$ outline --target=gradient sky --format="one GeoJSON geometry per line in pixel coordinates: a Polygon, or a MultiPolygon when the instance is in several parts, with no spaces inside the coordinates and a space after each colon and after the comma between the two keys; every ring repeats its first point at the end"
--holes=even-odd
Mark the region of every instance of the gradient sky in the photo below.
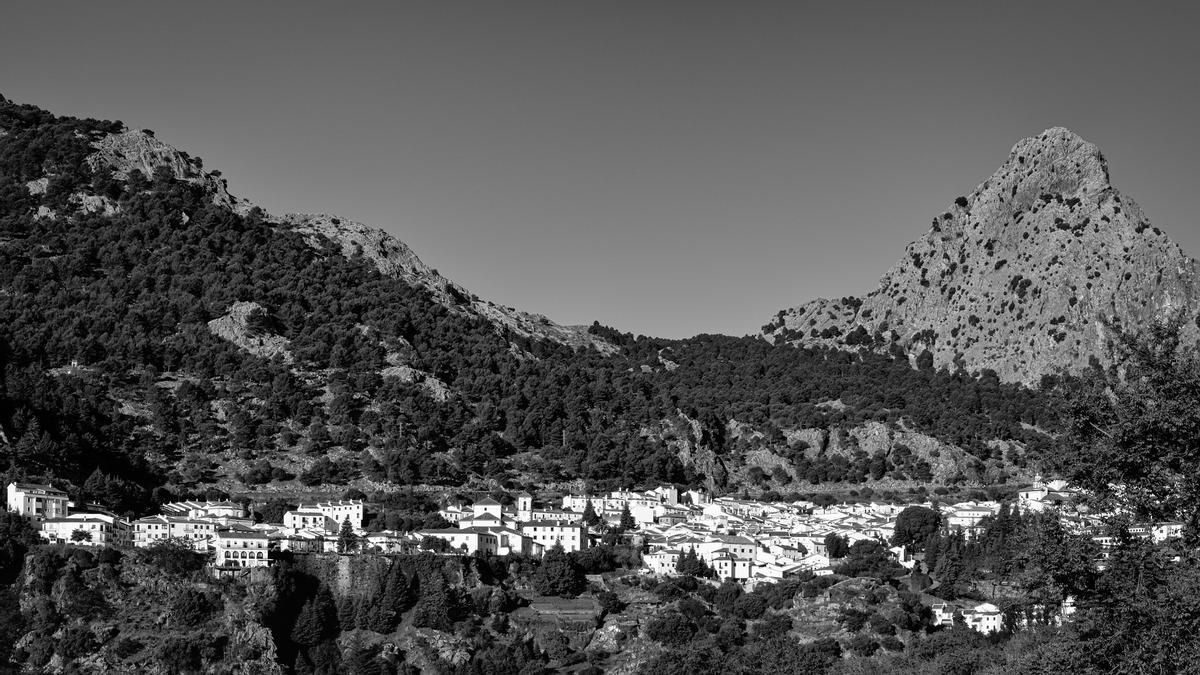
{"type": "Polygon", "coordinates": [[[1064,125],[1102,147],[1116,185],[1191,254],[1200,254],[1200,233],[1191,204],[1200,185],[1197,99],[1200,64],[1196,3],[877,3],[631,2],[437,2],[378,3],[152,2],[24,3],[6,7],[0,27],[0,94],[63,114],[124,120],[220,168],[234,192],[274,212],[328,212],[382,227],[408,243],[428,264],[485,298],[549,316],[562,324],[601,322],[630,332],[676,338],[709,331],[740,335],[754,332],[778,310],[818,297],[866,293],[944,206],[988,177],[1017,140],[1064,125]]]}

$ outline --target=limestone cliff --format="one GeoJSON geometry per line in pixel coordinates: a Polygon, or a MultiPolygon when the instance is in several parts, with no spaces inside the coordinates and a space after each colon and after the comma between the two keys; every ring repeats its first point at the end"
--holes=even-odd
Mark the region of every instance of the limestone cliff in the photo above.
{"type": "Polygon", "coordinates": [[[768,340],[793,344],[822,343],[848,347],[890,348],[895,342],[914,359],[927,348],[937,366],[961,365],[969,371],[992,369],[1004,380],[1035,384],[1044,373],[1083,370],[1093,356],[1106,363],[1111,357],[1111,339],[1104,320],[1131,327],[1179,315],[1195,335],[1200,287],[1196,263],[1147,220],[1140,208],[1111,185],[1107,161],[1096,147],[1065,128],[1054,128],[1016,144],[1002,167],[967,196],[959,197],[934,221],[926,234],[908,246],[903,257],[881,278],[878,288],[863,298],[819,299],[779,313],[763,330],[768,340]]]}

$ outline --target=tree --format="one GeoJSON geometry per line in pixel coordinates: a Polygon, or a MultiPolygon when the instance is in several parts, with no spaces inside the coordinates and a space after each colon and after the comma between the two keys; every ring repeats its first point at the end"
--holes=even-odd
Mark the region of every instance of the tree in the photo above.
{"type": "Polygon", "coordinates": [[[825,536],[824,542],[827,557],[832,560],[843,558],[849,552],[849,545],[847,536],[831,533],[825,536]]]}
{"type": "Polygon", "coordinates": [[[601,520],[597,514],[590,499],[588,499],[585,506],[582,516],[582,520],[589,528],[593,528],[600,524],[601,520]]]}
{"type": "Polygon", "coordinates": [[[677,573],[690,576],[707,578],[713,576],[713,571],[697,554],[693,546],[687,553],[681,552],[677,558],[675,567],[677,573]]]}
{"type": "Polygon", "coordinates": [[[291,634],[292,641],[310,648],[338,636],[339,626],[336,605],[327,586],[322,586],[316,595],[304,603],[299,613],[291,634]]]}
{"type": "Polygon", "coordinates": [[[626,532],[637,529],[637,522],[633,517],[629,509],[628,504],[625,504],[620,515],[619,528],[620,532],[626,532]]]}
{"type": "Polygon", "coordinates": [[[393,561],[386,577],[382,592],[376,601],[377,607],[369,614],[368,629],[380,633],[390,633],[399,622],[402,615],[411,605],[410,584],[398,561],[393,561]]]}
{"type": "Polygon", "coordinates": [[[899,577],[906,571],[898,562],[893,559],[890,551],[877,541],[868,539],[864,539],[854,543],[842,563],[835,568],[836,573],[848,576],[875,577],[885,581],[899,577]]]}
{"type": "Polygon", "coordinates": [[[1093,370],[1081,382],[1060,386],[1058,393],[1066,431],[1062,450],[1051,458],[1060,472],[1108,505],[1122,506],[1149,520],[1183,520],[1185,540],[1192,545],[1200,540],[1200,355],[1196,345],[1183,345],[1181,319],[1167,322],[1152,324],[1141,335],[1109,326],[1116,337],[1119,367],[1104,371],[1093,370]]]}
{"type": "Polygon", "coordinates": [[[70,538],[72,542],[90,542],[93,540],[93,536],[91,532],[83,529],[76,529],[71,532],[70,538]]]}
{"type": "Polygon", "coordinates": [[[919,551],[934,532],[939,529],[941,522],[941,516],[937,511],[920,505],[910,505],[901,511],[897,518],[891,543],[896,546],[908,546],[914,552],[919,551]]]}
{"type": "Polygon", "coordinates": [[[419,587],[419,598],[413,609],[412,622],[413,627],[426,627],[438,630],[446,630],[450,628],[451,622],[449,611],[450,605],[450,594],[440,573],[435,572],[420,580],[419,587]]]}
{"type": "Polygon", "coordinates": [[[582,570],[572,557],[565,553],[560,543],[555,545],[543,555],[540,565],[533,575],[532,582],[535,589],[540,595],[546,596],[555,595],[563,597],[574,597],[585,589],[586,583],[582,570]]]}
{"type": "Polygon", "coordinates": [[[337,544],[337,549],[338,553],[352,553],[358,548],[358,539],[354,532],[347,515],[341,524],[338,535],[337,544]]]}
{"type": "Polygon", "coordinates": [[[689,643],[696,632],[695,626],[679,613],[670,611],[653,618],[648,621],[645,628],[646,635],[652,639],[669,647],[680,647],[689,643]]]}

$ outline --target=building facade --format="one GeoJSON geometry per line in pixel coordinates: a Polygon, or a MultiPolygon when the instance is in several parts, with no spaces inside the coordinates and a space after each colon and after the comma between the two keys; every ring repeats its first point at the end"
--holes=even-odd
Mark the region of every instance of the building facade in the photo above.
{"type": "Polygon", "coordinates": [[[12,482],[7,487],[7,509],[23,516],[36,522],[41,522],[47,519],[62,518],[68,516],[68,497],[66,493],[50,485],[12,482]]]}

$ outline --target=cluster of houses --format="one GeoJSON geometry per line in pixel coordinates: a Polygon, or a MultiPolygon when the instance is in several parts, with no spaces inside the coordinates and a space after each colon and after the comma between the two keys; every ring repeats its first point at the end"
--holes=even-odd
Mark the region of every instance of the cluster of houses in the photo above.
{"type": "Polygon", "coordinates": [[[336,551],[339,530],[346,521],[356,535],[363,535],[364,503],[360,500],[332,501],[302,505],[284,515],[284,524],[255,523],[243,505],[227,501],[182,501],[162,505],[158,514],[130,521],[96,505],[78,505],[69,500],[67,493],[50,485],[12,482],[7,487],[7,509],[29,519],[39,528],[41,536],[51,543],[70,543],[87,546],[146,547],[165,542],[181,544],[200,552],[213,552],[212,567],[225,569],[263,567],[271,563],[270,550],[336,551]]]}
{"type": "MultiPolygon", "coordinates": [[[[99,546],[150,546],[167,540],[212,553],[212,566],[222,571],[271,565],[271,551],[344,552],[340,535],[347,526],[354,535],[355,550],[388,553],[431,549],[447,553],[539,556],[556,545],[569,552],[582,550],[597,543],[604,529],[632,519],[647,573],[675,575],[678,563],[693,552],[719,577],[747,583],[773,582],[803,573],[832,574],[834,561],[825,548],[832,534],[851,544],[862,539],[890,543],[903,504],[863,503],[820,506],[810,502],[765,502],[727,497],[713,498],[701,491],[681,491],[669,485],[646,491],[621,490],[602,495],[566,495],[558,506],[535,505],[532,495],[521,491],[507,506],[488,496],[468,505],[449,503],[438,512],[452,527],[423,529],[412,532],[364,532],[364,503],[360,500],[314,502],[285,513],[280,524],[255,523],[242,505],[226,501],[183,501],[163,505],[158,514],[128,521],[96,505],[75,505],[65,492],[50,485],[13,482],[7,488],[7,508],[33,520],[49,542],[99,546]],[[586,513],[604,524],[591,528],[583,521],[586,513]]],[[[1016,507],[1026,513],[1054,509],[1070,531],[1092,535],[1103,551],[1116,543],[1103,533],[1102,516],[1076,507],[1076,493],[1061,481],[1039,482],[1017,494],[1016,507]]],[[[948,528],[973,536],[983,520],[1000,512],[1001,504],[992,500],[937,505],[948,528]]],[[[984,633],[1001,629],[1000,611],[987,603],[974,607],[946,603],[934,605],[935,622],[952,622],[956,613],[969,626],[984,633]]],[[[1181,535],[1182,523],[1167,522],[1135,526],[1129,532],[1161,542],[1181,535]]],[[[916,563],[903,548],[893,547],[898,562],[911,569],[916,563]]]]}

